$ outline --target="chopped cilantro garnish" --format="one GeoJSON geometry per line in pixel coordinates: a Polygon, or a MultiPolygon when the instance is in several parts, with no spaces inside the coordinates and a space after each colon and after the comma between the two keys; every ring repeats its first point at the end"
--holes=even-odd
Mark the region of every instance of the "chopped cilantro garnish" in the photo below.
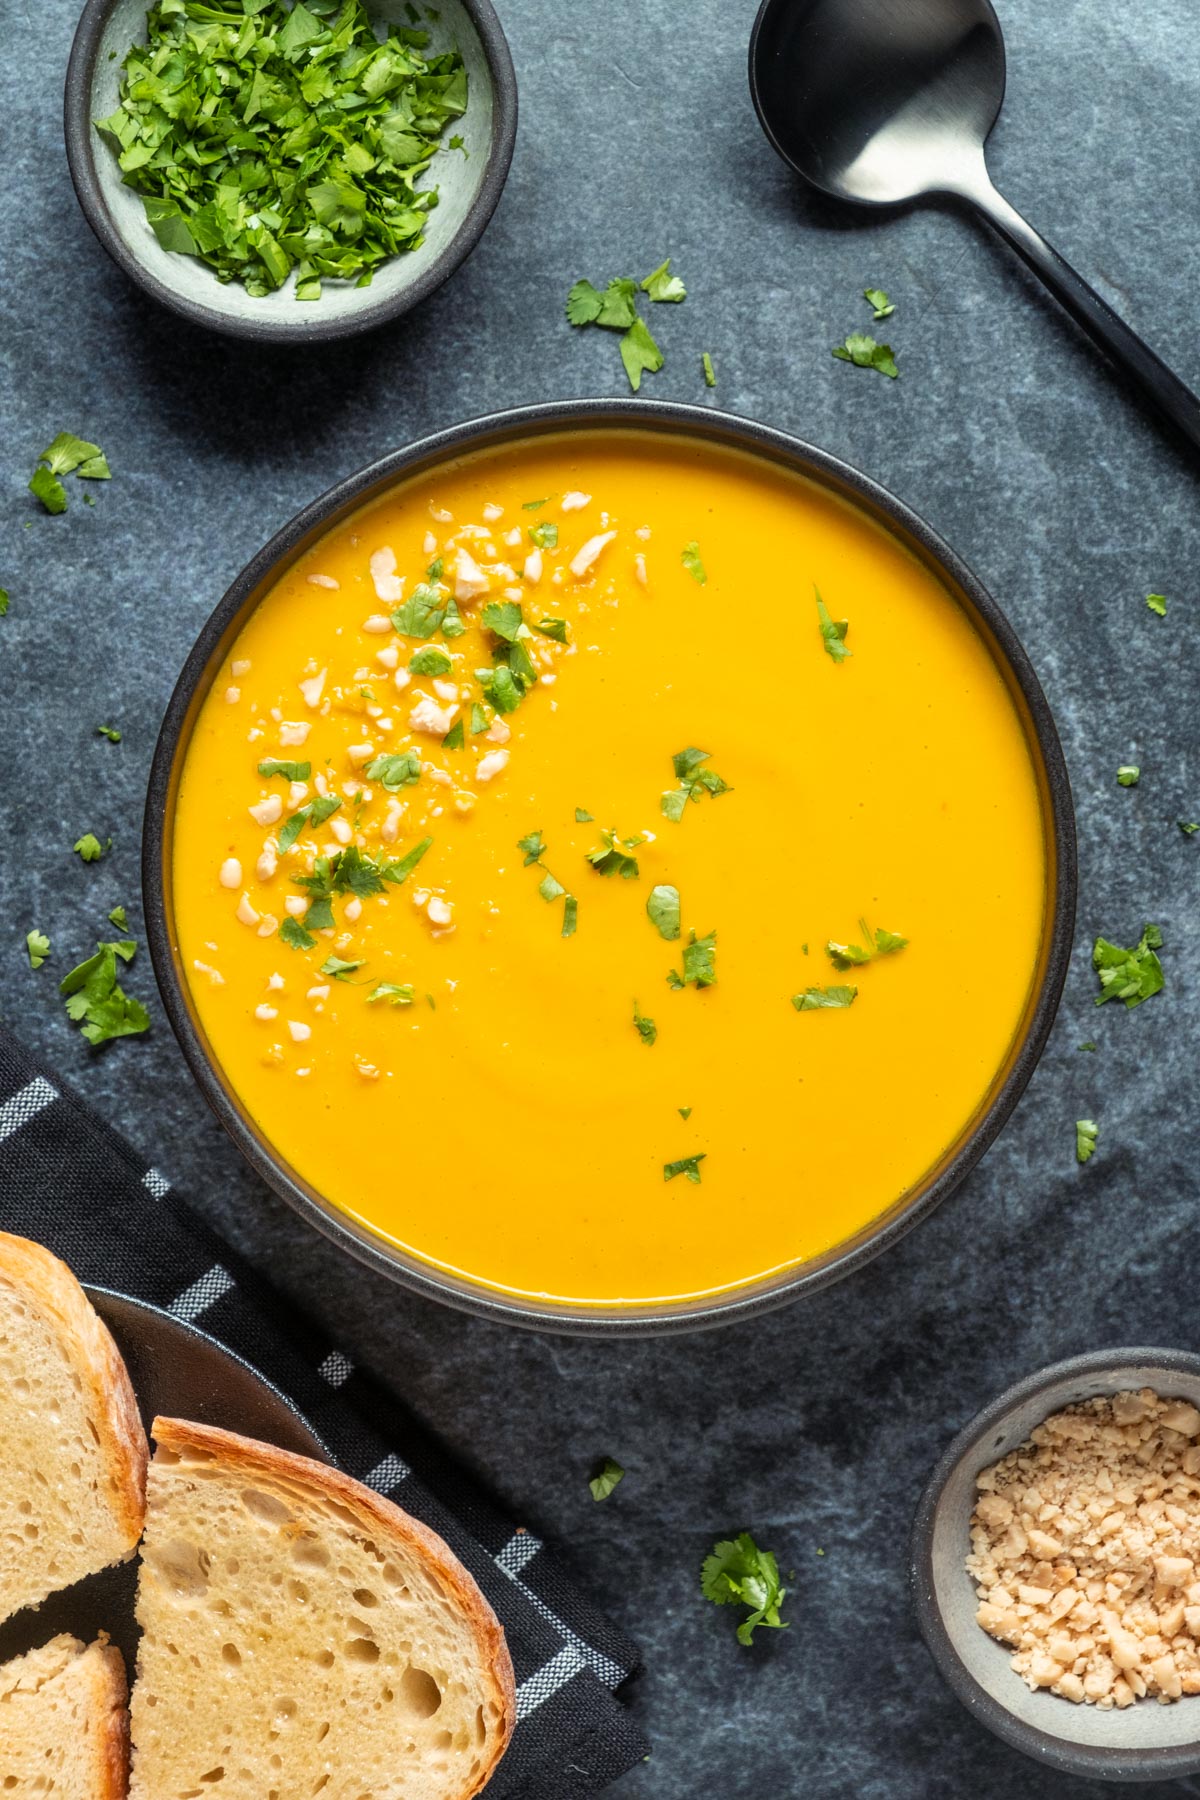
{"type": "Polygon", "coordinates": [[[514,643],[520,638],[529,636],[529,628],[524,622],[521,603],[512,601],[493,601],[486,604],[482,610],[481,619],[484,627],[507,642],[514,643]]]}
{"type": "Polygon", "coordinates": [[[420,248],[437,193],[426,177],[445,127],[467,109],[467,74],[457,49],[429,56],[427,33],[394,26],[380,43],[365,7],[255,0],[248,6],[183,6],[172,0],[149,11],[147,43],[135,43],[124,59],[119,106],[96,126],[115,152],[126,183],[141,194],[148,222],[165,250],[200,257],[222,281],[236,280],[255,298],[279,289],[294,271],[296,301],[319,300],[324,277],[366,286],[375,270],[395,254],[420,248]]]}
{"type": "Polygon", "coordinates": [[[0,587],[0,617],[6,616],[9,609],[10,597],[7,589],[0,587]]]}
{"type": "Polygon", "coordinates": [[[556,522],[550,521],[542,521],[528,528],[528,535],[535,546],[540,549],[552,550],[558,547],[558,526],[556,522]]]}
{"type": "Polygon", "coordinates": [[[564,895],[567,889],[547,870],[538,886],[538,892],[544,901],[551,902],[564,895]]]}
{"type": "Polygon", "coordinates": [[[389,1001],[391,1005],[405,1007],[414,1004],[415,990],[412,984],[397,984],[382,982],[377,984],[367,996],[368,1005],[383,1000],[389,1001]]]}
{"type": "Polygon", "coordinates": [[[579,823],[594,822],[594,816],[585,809],[577,806],[575,809],[575,821],[579,823]]]}
{"type": "Polygon", "coordinates": [[[639,864],[633,852],[646,840],[639,834],[626,838],[620,838],[614,830],[601,828],[601,844],[586,853],[586,859],[597,872],[605,876],[617,875],[626,880],[638,878],[639,864]]]}
{"type": "Polygon", "coordinates": [[[121,730],[109,725],[101,724],[96,727],[96,733],[102,736],[112,743],[119,743],[123,740],[121,730]]]}
{"type": "Polygon", "coordinates": [[[487,730],[490,723],[488,716],[484,708],[477,703],[473,703],[471,709],[471,724],[470,728],[473,735],[477,735],[487,730]]]}
{"type": "Polygon", "coordinates": [[[594,325],[621,332],[619,349],[623,366],[632,389],[638,392],[643,372],[656,372],[664,365],[662,352],[637,308],[637,293],[642,290],[654,302],[678,302],[685,298],[686,291],[681,280],[670,275],[670,258],[638,284],[628,277],[613,278],[602,292],[585,279],[575,283],[568,295],[565,312],[571,325],[578,327],[594,325]]]}
{"type": "Polygon", "coordinates": [[[122,905],[117,905],[107,915],[110,923],[119,930],[124,931],[127,927],[126,908],[122,905]]]}
{"type": "Polygon", "coordinates": [[[715,796],[732,791],[724,780],[714,772],[700,767],[709,759],[710,753],[690,747],[672,756],[673,766],[676,777],[681,783],[679,789],[663,792],[660,803],[662,812],[672,822],[681,822],[688,800],[697,804],[705,793],[715,796]]]}
{"type": "Polygon", "coordinates": [[[561,936],[567,938],[575,934],[577,926],[577,914],[578,904],[575,896],[568,894],[564,902],[564,915],[561,936]]]}
{"type": "Polygon", "coordinates": [[[650,1047],[656,1043],[658,1031],[654,1020],[641,1014],[636,998],[633,1004],[633,1023],[643,1043],[650,1047]]]}
{"type": "Polygon", "coordinates": [[[316,829],[337,811],[342,803],[338,796],[318,795],[294,813],[285,821],[279,836],[279,848],[284,852],[290,850],[305,828],[316,829]]]}
{"type": "Polygon", "coordinates": [[[413,785],[419,781],[421,770],[421,758],[414,749],[399,753],[382,753],[367,764],[364,773],[368,780],[380,782],[388,791],[396,791],[407,785],[413,785]]]}
{"type": "Polygon", "coordinates": [[[67,1014],[91,1045],[95,1046],[115,1038],[144,1033],[149,1027],[148,1013],[140,1002],[124,993],[117,980],[117,958],[128,964],[135,954],[136,945],[132,939],[115,942],[98,942],[96,955],[82,962],[62,980],[59,991],[65,997],[67,1014]]]}
{"type": "Polygon", "coordinates": [[[315,937],[301,924],[300,920],[290,915],[283,920],[279,932],[280,940],[293,949],[304,950],[314,948],[316,941],[315,937]]]}
{"type": "Polygon", "coordinates": [[[818,613],[819,627],[826,652],[836,662],[842,662],[853,654],[846,646],[845,641],[849,628],[848,620],[834,621],[818,590],[814,588],[818,613]]]}
{"type": "Polygon", "coordinates": [[[363,966],[366,959],[358,959],[346,960],[331,954],[321,966],[319,972],[334,979],[345,981],[353,971],[363,966]]]}
{"type": "Polygon", "coordinates": [[[1086,1052],[1095,1053],[1098,1049],[1096,1042],[1090,1040],[1080,1043],[1077,1047],[1078,1052],[1086,1052]]]}
{"type": "Polygon", "coordinates": [[[27,951],[31,969],[35,970],[41,967],[49,955],[51,947],[49,938],[35,928],[28,932],[26,938],[27,951]]]}
{"type": "Polygon", "coordinates": [[[686,571],[701,585],[706,584],[707,576],[700,554],[699,547],[697,541],[692,541],[685,545],[681,554],[681,560],[686,571]]]}
{"type": "Polygon", "coordinates": [[[1113,999],[1122,1000],[1127,1008],[1132,1008],[1161,991],[1164,985],[1164,975],[1156,952],[1163,943],[1161,930],[1155,925],[1146,925],[1137,945],[1131,949],[1124,949],[1101,938],[1095,940],[1092,965],[1098,974],[1102,991],[1096,998],[1097,1005],[1113,999]]]}
{"type": "Polygon", "coordinates": [[[682,978],[675,969],[669,971],[667,979],[671,988],[682,989],[691,983],[699,990],[715,984],[715,955],[716,931],[699,938],[693,929],[683,951],[683,971],[682,978]]]}
{"type": "Polygon", "coordinates": [[[408,668],[411,673],[421,676],[440,677],[449,674],[453,668],[452,660],[447,653],[435,645],[427,645],[414,653],[409,662],[408,668]]]}
{"type": "Polygon", "coordinates": [[[438,555],[427,567],[426,574],[428,582],[435,584],[441,581],[444,574],[444,559],[438,555]]]}
{"type": "Polygon", "coordinates": [[[686,1122],[690,1117],[693,1110],[691,1106],[685,1106],[677,1109],[682,1119],[686,1122]]]}
{"type": "Polygon", "coordinates": [[[640,289],[647,294],[652,302],[682,302],[686,296],[686,289],[681,279],[670,274],[671,259],[667,258],[660,266],[640,282],[640,289]]]}
{"type": "Polygon", "coordinates": [[[894,314],[895,308],[886,292],[877,288],[868,288],[863,291],[863,297],[873,309],[873,317],[875,321],[881,321],[894,314]]]}
{"type": "Polygon", "coordinates": [[[1116,777],[1118,784],[1124,787],[1136,786],[1140,778],[1140,767],[1136,765],[1121,765],[1116,772],[1116,777]]]}
{"type": "Polygon", "coordinates": [[[700,1153],[663,1164],[664,1181],[669,1181],[682,1174],[693,1185],[701,1185],[701,1176],[699,1165],[706,1157],[707,1153],[700,1153]]]}
{"type": "Polygon", "coordinates": [[[619,349],[623,366],[633,391],[639,391],[643,372],[655,373],[662,368],[664,361],[663,354],[645,322],[638,316],[620,339],[619,349]]]}
{"type": "Polygon", "coordinates": [[[1167,613],[1167,597],[1157,593],[1153,593],[1146,596],[1147,607],[1158,616],[1165,617],[1167,613]]]}
{"type": "Polygon", "coordinates": [[[414,590],[412,596],[392,611],[391,618],[395,630],[402,636],[419,640],[428,640],[441,631],[446,638],[460,636],[465,630],[454,598],[444,599],[442,590],[435,585],[420,584],[414,590]]]}
{"type": "Polygon", "coordinates": [[[1098,1135],[1098,1125],[1093,1120],[1077,1120],[1076,1125],[1076,1151],[1077,1161],[1081,1164],[1086,1163],[1095,1152],[1098,1135]]]}
{"type": "Polygon", "coordinates": [[[304,782],[309,780],[311,775],[311,762],[283,761],[272,759],[266,759],[258,763],[258,773],[263,777],[268,779],[278,776],[290,782],[304,782]]]}
{"type": "Polygon", "coordinates": [[[522,510],[536,511],[548,503],[549,495],[542,498],[522,503],[522,510]]]}
{"type": "Polygon", "coordinates": [[[836,358],[853,364],[858,367],[875,369],[889,378],[896,378],[899,372],[890,345],[877,343],[871,336],[853,332],[847,336],[842,344],[833,348],[832,355],[836,358]]]}
{"type": "Polygon", "coordinates": [[[42,504],[46,512],[55,515],[62,514],[67,508],[67,497],[63,484],[53,476],[45,465],[39,463],[28,485],[29,489],[42,504]]]}
{"type": "Polygon", "coordinates": [[[111,845],[111,837],[103,846],[94,834],[89,832],[80,837],[73,846],[73,850],[78,853],[83,861],[89,863],[99,860],[111,845]]]}
{"type": "Polygon", "coordinates": [[[605,1457],[589,1481],[589,1486],[594,1500],[599,1502],[609,1497],[625,1475],[625,1471],[612,1457],[605,1457]]]}
{"type": "Polygon", "coordinates": [[[711,389],[716,387],[716,377],[711,355],[706,350],[702,355],[702,367],[706,386],[711,389]]]}
{"type": "Polygon", "coordinates": [[[112,477],[105,456],[98,446],[68,433],[60,433],[40,456],[29,487],[49,513],[59,514],[67,509],[67,495],[59,477],[73,472],[81,479],[107,480],[112,477]]]}
{"type": "Polygon", "coordinates": [[[539,862],[546,849],[546,845],[540,831],[535,831],[517,841],[517,846],[524,854],[524,867],[539,862]]]}
{"type": "Polygon", "coordinates": [[[858,994],[857,987],[834,985],[827,987],[810,987],[803,992],[792,996],[792,1003],[797,1011],[849,1008],[858,994]]]}
{"type": "Polygon", "coordinates": [[[779,1613],[788,1590],[782,1585],[775,1556],[771,1552],[761,1551],[750,1534],[741,1532],[735,1540],[718,1542],[704,1562],[701,1573],[701,1586],[704,1597],[716,1604],[742,1606],[749,1609],[749,1616],[737,1627],[738,1642],[747,1647],[752,1644],[754,1631],[759,1627],[787,1628],[779,1613]]]}
{"type": "Polygon", "coordinates": [[[537,632],[564,645],[568,644],[568,628],[566,619],[551,617],[544,617],[533,627],[537,632]]]}
{"type": "Polygon", "coordinates": [[[652,889],[646,904],[647,914],[662,938],[668,941],[678,940],[680,933],[680,898],[678,889],[672,885],[660,884],[652,889]]]}
{"type": "Polygon", "coordinates": [[[460,750],[465,747],[465,731],[464,720],[460,717],[441,741],[443,749],[460,750]]]}
{"type": "Polygon", "coordinates": [[[907,946],[909,940],[882,927],[874,932],[864,920],[859,920],[860,929],[866,941],[866,947],[855,944],[844,944],[829,940],[826,945],[826,953],[839,971],[868,964],[877,957],[895,954],[907,946]]]}
{"type": "Polygon", "coordinates": [[[1177,823],[1182,833],[1186,836],[1192,836],[1200,831],[1200,822],[1195,822],[1180,820],[1177,823]]]}

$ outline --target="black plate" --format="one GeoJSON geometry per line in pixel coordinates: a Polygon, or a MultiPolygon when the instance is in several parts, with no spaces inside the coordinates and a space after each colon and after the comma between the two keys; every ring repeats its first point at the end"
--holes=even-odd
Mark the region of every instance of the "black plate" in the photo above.
{"type": "MultiPolygon", "coordinates": [[[[151,1306],[106,1290],[86,1289],[125,1359],[147,1432],[155,1415],[177,1416],[233,1430],[299,1454],[331,1462],[327,1450],[289,1400],[247,1364],[200,1331],[151,1306]]],[[[135,1612],[137,1559],[103,1571],[49,1597],[39,1608],[22,1610],[0,1626],[0,1662],[38,1647],[60,1632],[70,1632],[89,1643],[102,1629],[121,1650],[132,1678],[138,1639],[135,1612]]]]}

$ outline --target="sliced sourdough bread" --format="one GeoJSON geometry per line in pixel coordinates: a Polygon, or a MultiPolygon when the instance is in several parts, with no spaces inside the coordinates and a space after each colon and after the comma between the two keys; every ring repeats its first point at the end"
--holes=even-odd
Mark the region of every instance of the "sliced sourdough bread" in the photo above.
{"type": "Polygon", "coordinates": [[[242,1800],[465,1800],[482,1790],[508,1744],[516,1714],[512,1667],[500,1626],[472,1578],[438,1537],[384,1498],[325,1465],[210,1427],[163,1418],[156,1419],[138,1600],[142,1638],[132,1703],[133,1800],[199,1795],[242,1800]]]}
{"type": "Polygon", "coordinates": [[[125,1366],[108,1332],[69,1269],[42,1246],[0,1232],[0,1532],[0,1619],[134,1553],[142,1529],[148,1447],[125,1366]]]}
{"type": "Polygon", "coordinates": [[[20,1798],[54,1794],[57,1800],[126,1800],[129,1764],[129,1740],[126,1679],[121,1654],[101,1639],[86,1648],[78,1639],[64,1634],[35,1650],[0,1667],[0,1793],[20,1798]]]}

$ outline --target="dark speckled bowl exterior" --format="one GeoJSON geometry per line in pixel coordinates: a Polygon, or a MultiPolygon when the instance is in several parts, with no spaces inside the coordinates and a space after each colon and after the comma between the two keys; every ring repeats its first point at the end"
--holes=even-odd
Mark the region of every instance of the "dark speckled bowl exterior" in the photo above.
{"type": "MultiPolygon", "coordinates": [[[[433,160],[428,185],[437,186],[441,199],[430,215],[423,246],[381,264],[368,288],[330,281],[318,302],[295,302],[288,283],[276,294],[254,299],[237,283],[222,284],[198,258],[164,252],[146,221],[139,196],[124,184],[112,149],[98,134],[94,121],[114,111],[121,64],[130,45],[144,39],[150,0],[85,0],[68,63],[64,95],[64,129],[68,165],[79,203],[96,237],[126,274],[154,299],[193,324],[262,344],[314,345],[366,332],[403,315],[447,280],[475,247],[497,206],[511,163],[517,124],[517,84],[508,45],[491,0],[440,0],[435,49],[457,44],[469,69],[469,105],[459,128],[469,154],[444,150],[433,160]]],[[[370,0],[371,15],[407,24],[402,0],[370,0]]]]}
{"type": "Polygon", "coordinates": [[[1026,1440],[1032,1428],[1063,1407],[1096,1397],[1149,1386],[1165,1397],[1181,1397],[1200,1407],[1200,1355],[1175,1349],[1117,1348],[1080,1355],[1037,1371],[999,1395],[956,1436],[934,1470],[917,1511],[912,1536],[911,1579],[919,1626],[939,1671],[972,1716],[1007,1743],[1058,1774],[1114,1782],[1163,1782],[1200,1774],[1200,1700],[1188,1697],[1170,1706],[1147,1700],[1119,1712],[1071,1703],[1046,1691],[1031,1692],[1009,1665],[1010,1652],[975,1623],[976,1592],[963,1564],[969,1548],[969,1524],[977,1474],[1026,1440]]]}
{"type": "Polygon", "coordinates": [[[978,1162],[1007,1120],[1035,1067],[1052,1024],[1066,974],[1074,924],[1076,877],[1074,818],[1068,776],[1050,710],[1027,657],[1004,614],[965,565],[921,519],[873,481],[827,453],[764,426],[706,409],[651,401],[585,399],[514,410],[458,425],[380,459],[313,501],[274,537],[235,580],[201,632],[166,710],[151,772],[143,841],[143,885],[150,946],[164,1005],[201,1090],[254,1169],[304,1217],[343,1249],[418,1292],[485,1317],[535,1328],[590,1335],[664,1333],[730,1323],[821,1288],[859,1268],[927,1216],[978,1162]],[[743,451],[808,478],[849,502],[894,535],[947,587],[987,642],[1024,720],[1041,779],[1051,888],[1040,962],[1025,1019],[1006,1067],[965,1132],[923,1183],[846,1242],[778,1277],[693,1301],[600,1308],[511,1296],[431,1267],[389,1244],[317,1194],[260,1135],[211,1055],[187,994],[172,926],[171,833],[176,793],[191,732],[202,700],[245,620],[282,572],[324,533],[399,481],[461,454],[552,434],[585,432],[590,428],[617,428],[743,451]]]}

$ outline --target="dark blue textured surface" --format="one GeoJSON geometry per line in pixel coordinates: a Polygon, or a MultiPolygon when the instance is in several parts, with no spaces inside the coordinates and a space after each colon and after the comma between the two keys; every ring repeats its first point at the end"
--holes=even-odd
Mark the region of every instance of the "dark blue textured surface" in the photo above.
{"type": "MultiPolygon", "coordinates": [[[[1195,466],[1162,439],[1002,247],[951,211],[852,217],[802,197],[757,133],[743,75],[752,4],[619,0],[565,11],[550,0],[509,0],[503,11],[522,87],[522,125],[510,184],[481,247],[455,282],[394,330],[311,356],[260,352],[191,333],[133,292],[89,236],[66,179],[57,113],[74,12],[71,0],[7,0],[0,83],[9,173],[0,210],[0,581],[13,597],[0,631],[4,1015],[193,1196],[209,1218],[411,1401],[527,1522],[567,1545],[600,1598],[644,1643],[650,1669],[635,1697],[657,1751],[623,1786],[630,1800],[810,1794],[849,1800],[1077,1800],[1106,1791],[1048,1776],[984,1736],[940,1686],[917,1639],[905,1590],[905,1536],[918,1489],[945,1438],[1001,1385],[1049,1358],[1122,1341],[1195,1345],[1200,1255],[1193,1221],[1199,839],[1185,840],[1173,821],[1200,815],[1200,514],[1195,466]],[[612,338],[568,331],[560,304],[572,279],[649,270],[669,252],[690,287],[687,303],[655,313],[669,361],[648,392],[717,404],[799,432],[865,468],[928,516],[975,568],[1018,625],[1060,721],[1079,813],[1082,887],[1076,962],[1048,1055],[1002,1140],[943,1211],[884,1260],[837,1289],[768,1320],[691,1341],[585,1344],[509,1333],[418,1302],[342,1260],[252,1180],[192,1089],[168,1030],[95,1056],[66,1025],[52,984],[124,900],[135,927],[140,801],[160,710],[198,624],[243,561],[296,507],[342,474],[421,431],[508,404],[623,388],[612,338]],[[796,1570],[791,1632],[739,1651],[729,1616],[699,1603],[694,1572],[714,1536],[746,1525],[796,1570]],[[1096,931],[1132,942],[1146,917],[1163,924],[1168,993],[1134,1013],[1094,1010],[1087,946],[1096,931]],[[38,450],[63,427],[100,440],[116,476],[59,520],[39,515],[23,489],[38,450]],[[858,292],[870,283],[890,290],[900,382],[833,363],[828,346],[870,320],[858,292]],[[594,1507],[584,1478],[603,1452],[631,1471],[613,1500],[594,1507]],[[85,869],[68,847],[87,828],[116,839],[111,858],[85,869]],[[1073,1120],[1098,1118],[1101,1148],[1085,1171],[1073,1165],[1073,1120]],[[29,973],[22,939],[35,922],[54,939],[54,964],[29,973]],[[1138,760],[1142,785],[1121,791],[1113,771],[1138,760]],[[1166,621],[1145,610],[1150,588],[1172,597],[1166,621]],[[702,388],[701,350],[713,353],[720,386],[702,388]],[[92,735],[101,719],[125,730],[119,747],[92,735]]],[[[991,156],[998,183],[1194,385],[1200,381],[1194,298],[1200,171],[1194,148],[1200,43],[1173,0],[1117,9],[1104,0],[1004,0],[1011,84],[991,156]]],[[[147,965],[130,986],[152,998],[147,965]]]]}

